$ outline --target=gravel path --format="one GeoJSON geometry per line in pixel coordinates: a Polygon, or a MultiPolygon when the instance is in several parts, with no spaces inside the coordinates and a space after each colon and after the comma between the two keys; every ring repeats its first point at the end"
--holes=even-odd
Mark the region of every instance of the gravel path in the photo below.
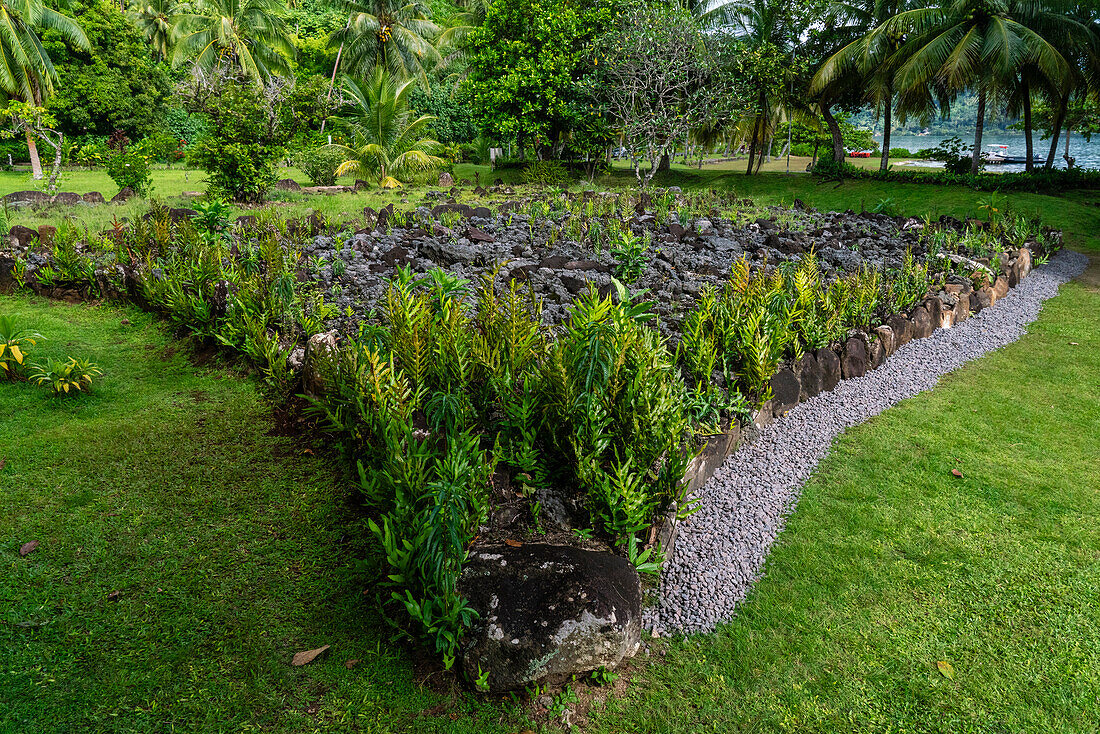
{"type": "Polygon", "coordinates": [[[1044,300],[1056,296],[1059,286],[1081,273],[1089,260],[1079,253],[1063,251],[1035,271],[998,303],[950,330],[937,330],[931,337],[906,344],[881,367],[861,378],[843,381],[832,391],[803,402],[733,454],[699,492],[700,510],[681,525],[673,555],[662,574],[659,603],[645,611],[645,627],[660,635],[712,631],[716,625],[733,617],[737,606],[761,576],[769,549],[783,528],[787,516],[796,506],[802,487],[837,436],[847,428],[871,418],[900,401],[934,387],[940,378],[971,360],[1018,340],[1038,315],[1044,300]]]}

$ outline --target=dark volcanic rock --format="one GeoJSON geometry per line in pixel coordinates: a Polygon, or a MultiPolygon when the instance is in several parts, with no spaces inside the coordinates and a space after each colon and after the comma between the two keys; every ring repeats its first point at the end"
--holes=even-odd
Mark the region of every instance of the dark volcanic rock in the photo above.
{"type": "Polygon", "coordinates": [[[274,187],[277,189],[296,192],[301,191],[302,187],[299,183],[292,179],[287,178],[276,181],[274,187]]]}
{"type": "Polygon", "coordinates": [[[21,249],[26,248],[32,241],[38,237],[38,232],[31,228],[21,225],[15,225],[10,228],[8,234],[9,238],[14,238],[18,245],[21,249]]]}
{"type": "Polygon", "coordinates": [[[888,317],[886,325],[893,331],[895,340],[895,348],[900,348],[912,339],[912,332],[909,320],[904,315],[898,314],[894,314],[888,317]]]}
{"type": "Polygon", "coordinates": [[[494,237],[475,227],[469,226],[466,233],[466,237],[473,242],[492,243],[497,242],[494,237]]]}
{"type": "Polygon", "coordinates": [[[841,377],[841,365],[840,360],[835,352],[830,348],[826,348],[817,349],[816,359],[820,368],[822,376],[822,391],[828,391],[834,389],[840,381],[841,377]]]}
{"type": "Polygon", "coordinates": [[[814,355],[807,352],[795,366],[795,370],[800,382],[800,400],[804,401],[817,395],[822,391],[822,372],[814,355]]]}
{"type": "Polygon", "coordinates": [[[19,191],[10,193],[4,196],[5,203],[13,204],[18,202],[38,206],[49,204],[51,197],[43,191],[25,190],[27,191],[19,191]]]}
{"type": "Polygon", "coordinates": [[[51,203],[61,205],[75,205],[81,203],[83,200],[81,195],[71,192],[60,192],[51,199],[51,203]]]}
{"type": "Polygon", "coordinates": [[[993,291],[989,286],[985,286],[971,293],[970,298],[970,310],[976,313],[991,306],[993,301],[993,291]]]}
{"type": "Polygon", "coordinates": [[[97,191],[85,193],[82,197],[83,202],[87,204],[94,205],[103,204],[107,202],[101,193],[97,191]]]}
{"type": "Polygon", "coordinates": [[[847,379],[863,376],[868,371],[868,355],[866,343],[863,338],[854,335],[845,342],[842,354],[840,359],[843,377],[847,379]]]}
{"type": "Polygon", "coordinates": [[[129,187],[123,187],[110,201],[112,204],[124,202],[135,196],[134,190],[129,187]]]}
{"type": "Polygon", "coordinates": [[[489,691],[509,690],[552,676],[563,676],[616,665],[634,654],[639,647],[641,626],[641,592],[637,572],[627,560],[614,555],[563,546],[528,544],[518,548],[507,546],[484,546],[471,553],[459,583],[459,591],[479,615],[464,643],[462,666],[470,680],[478,679],[479,670],[487,675],[489,691]]]}
{"type": "Polygon", "coordinates": [[[801,386],[798,378],[790,368],[782,368],[770,379],[770,385],[772,392],[773,409],[776,415],[781,415],[797,405],[800,399],[801,391],[801,386]]]}

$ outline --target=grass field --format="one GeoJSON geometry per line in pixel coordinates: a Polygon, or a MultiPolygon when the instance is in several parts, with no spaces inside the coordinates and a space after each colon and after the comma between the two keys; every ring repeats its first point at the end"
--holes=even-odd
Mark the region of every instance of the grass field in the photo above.
{"type": "MultiPolygon", "coordinates": [[[[161,325],[133,308],[64,305],[27,297],[0,296],[0,308],[50,337],[34,356],[90,355],[105,371],[92,395],[58,401],[26,384],[0,384],[0,732],[491,732],[554,729],[509,700],[487,701],[457,690],[391,637],[367,594],[374,552],[338,461],[320,446],[281,433],[256,384],[218,360],[197,367],[161,325]],[[294,652],[331,644],[329,656],[301,669],[288,664],[294,652]],[[24,559],[17,549],[32,539],[41,545],[24,559]]],[[[1096,732],[1100,707],[1100,270],[1095,269],[1051,300],[1026,338],[945,378],[937,390],[915,397],[846,434],[820,468],[768,563],[767,573],[736,618],[713,635],[651,642],[651,655],[636,662],[629,687],[590,709],[578,730],[589,732],[1096,732]],[[952,665],[953,679],[937,670],[939,660],[952,665]]],[[[842,191],[801,176],[740,177],[716,171],[675,171],[681,186],[721,185],[774,201],[796,197],[821,207],[858,206],[858,197],[891,196],[905,212],[959,213],[980,198],[973,191],[860,185],[842,191]]],[[[1042,205],[1080,248],[1100,250],[1100,212],[1085,194],[1013,201],[1042,205]]]]}

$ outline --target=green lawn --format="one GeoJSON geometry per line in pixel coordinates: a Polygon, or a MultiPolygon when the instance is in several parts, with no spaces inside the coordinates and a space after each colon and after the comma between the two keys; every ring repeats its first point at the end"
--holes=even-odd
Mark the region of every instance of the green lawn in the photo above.
{"type": "Polygon", "coordinates": [[[92,395],[58,400],[27,384],[0,383],[0,732],[212,732],[252,730],[307,733],[322,727],[346,731],[471,732],[491,731],[500,707],[438,694],[416,685],[420,673],[376,616],[373,598],[362,593],[372,575],[356,570],[356,560],[370,555],[363,520],[335,458],[302,440],[272,436],[270,411],[253,384],[223,364],[197,369],[163,328],[138,310],[55,304],[41,299],[0,296],[0,312],[12,314],[49,338],[33,356],[89,355],[104,371],[92,395]],[[294,652],[332,644],[330,656],[303,669],[289,666],[294,652]],[[416,716],[432,707],[461,714],[458,719],[416,716]],[[34,539],[41,545],[24,559],[19,547],[34,539]]]}
{"type": "MultiPolygon", "coordinates": [[[[371,544],[337,458],[302,439],[272,435],[273,418],[254,384],[220,361],[197,368],[162,327],[134,309],[63,305],[26,297],[0,296],[0,307],[48,336],[37,355],[88,355],[100,361],[105,372],[92,395],[59,401],[25,384],[0,384],[0,733],[218,731],[515,732],[534,727],[514,705],[449,690],[449,681],[391,639],[364,590],[372,573],[356,561],[371,556],[371,544]],[[330,656],[302,669],[289,666],[294,652],[331,644],[330,656]],[[17,549],[32,539],[41,545],[24,559],[17,549]]],[[[655,664],[637,663],[628,689],[588,712],[583,732],[1096,732],[1100,714],[1100,300],[1094,271],[1090,283],[1065,286],[1024,339],[947,377],[936,390],[912,399],[844,435],[810,484],[768,564],[767,574],[732,622],[713,635],[653,643],[655,664]],[[952,664],[953,680],[937,671],[937,660],[952,664]]],[[[804,176],[736,177],[704,171],[737,191],[824,205],[840,192],[804,176]]],[[[1077,246],[1099,248],[1100,212],[1082,195],[1037,200],[1072,227],[1077,246]]],[[[880,186],[874,190],[915,206],[967,207],[973,192],[880,186]]],[[[707,183],[679,172],[689,186],[707,183]]]]}

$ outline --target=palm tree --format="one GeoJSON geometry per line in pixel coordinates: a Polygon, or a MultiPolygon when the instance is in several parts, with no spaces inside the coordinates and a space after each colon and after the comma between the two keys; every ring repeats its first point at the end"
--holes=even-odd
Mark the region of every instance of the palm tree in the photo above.
{"type": "Polygon", "coordinates": [[[413,173],[437,169],[446,163],[435,154],[442,146],[435,140],[421,137],[435,117],[424,115],[414,119],[407,103],[407,97],[414,83],[412,79],[397,80],[385,67],[375,66],[362,88],[349,78],[345,78],[344,88],[357,107],[357,119],[349,125],[353,144],[346,146],[335,146],[347,153],[348,159],[338,169],[337,174],[375,177],[380,187],[391,188],[398,186],[413,173]]]}
{"type": "Polygon", "coordinates": [[[175,0],[133,0],[130,6],[131,14],[138,28],[153,48],[154,52],[162,59],[167,58],[172,45],[172,39],[176,19],[187,11],[186,5],[175,0]]]}
{"type": "Polygon", "coordinates": [[[442,58],[442,64],[445,66],[456,60],[464,57],[466,38],[471,31],[483,25],[489,9],[492,4],[492,0],[462,0],[458,4],[461,10],[450,18],[449,26],[440,36],[436,45],[438,49],[450,51],[442,58]]]}
{"type": "MultiPolygon", "coordinates": [[[[91,49],[89,41],[76,21],[48,7],[40,0],[0,0],[0,92],[10,97],[16,98],[36,107],[42,107],[46,97],[53,91],[58,75],[37,33],[41,30],[52,30],[75,47],[85,50],[91,49]]],[[[43,176],[34,136],[28,127],[26,135],[33,177],[40,180],[43,176]]]]}
{"type": "MultiPolygon", "coordinates": [[[[792,53],[798,36],[792,3],[782,0],[717,0],[712,3],[699,3],[703,19],[712,24],[730,27],[734,37],[762,56],[792,53]]],[[[754,78],[755,94],[755,110],[748,120],[750,130],[748,175],[763,163],[764,151],[760,151],[759,161],[756,160],[758,150],[766,141],[770,141],[774,130],[774,124],[779,118],[775,95],[768,90],[789,87],[793,80],[793,71],[785,78],[754,78]]],[[[789,64],[780,64],[779,69],[789,69],[789,64]]]]}
{"type": "Polygon", "coordinates": [[[895,85],[902,95],[902,106],[912,108],[914,100],[924,101],[933,93],[945,105],[963,90],[972,89],[979,94],[971,173],[976,176],[979,168],[984,125],[989,102],[1007,101],[1019,69],[1031,64],[1049,79],[1066,79],[1071,73],[1070,64],[1050,42],[1017,20],[1013,0],[949,0],[943,6],[913,9],[900,13],[876,28],[868,36],[867,44],[876,45],[886,38],[905,38],[892,60],[896,63],[895,85]]]}
{"type": "Polygon", "coordinates": [[[259,85],[265,83],[277,74],[290,75],[288,59],[294,57],[294,47],[290,31],[280,14],[286,7],[278,0],[200,0],[194,12],[179,16],[176,28],[177,40],[172,53],[173,64],[177,66],[186,60],[192,60],[197,69],[208,70],[222,67],[236,70],[259,85]]]}
{"type": "Polygon", "coordinates": [[[900,0],[854,0],[833,3],[827,19],[830,36],[839,39],[852,39],[822,64],[811,85],[811,93],[819,93],[845,75],[858,74],[864,90],[864,98],[882,110],[884,127],[880,170],[887,170],[889,163],[890,140],[893,123],[892,117],[895,95],[892,62],[900,43],[900,37],[884,34],[872,35],[871,31],[899,13],[908,4],[900,0]]]}
{"type": "Polygon", "coordinates": [[[338,58],[344,58],[348,73],[354,76],[367,76],[375,66],[381,66],[401,77],[418,76],[426,89],[427,83],[425,64],[438,62],[442,59],[432,42],[439,36],[440,29],[431,19],[431,9],[420,0],[335,0],[337,6],[349,13],[347,24],[330,37],[330,47],[339,47],[338,58]]]}

